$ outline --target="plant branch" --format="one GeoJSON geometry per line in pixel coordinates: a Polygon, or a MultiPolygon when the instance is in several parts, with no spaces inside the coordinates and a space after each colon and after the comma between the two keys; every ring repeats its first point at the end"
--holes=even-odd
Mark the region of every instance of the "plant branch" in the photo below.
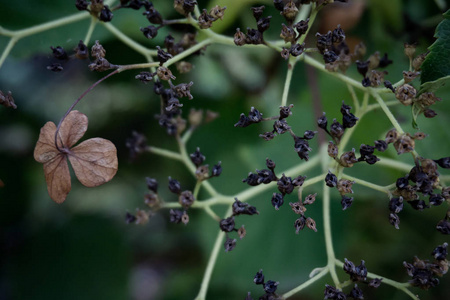
{"type": "Polygon", "coordinates": [[[300,285],[293,289],[289,291],[282,295],[283,299],[286,299],[292,296],[297,293],[306,288],[312,284],[317,281],[324,276],[329,272],[329,268],[327,267],[325,267],[318,273],[311,278],[306,281],[300,285]]]}
{"type": "Polygon", "coordinates": [[[370,91],[371,95],[373,96],[380,106],[399,134],[403,134],[404,132],[400,125],[396,119],[393,115],[384,101],[377,92],[376,90],[371,88],[370,91]]]}

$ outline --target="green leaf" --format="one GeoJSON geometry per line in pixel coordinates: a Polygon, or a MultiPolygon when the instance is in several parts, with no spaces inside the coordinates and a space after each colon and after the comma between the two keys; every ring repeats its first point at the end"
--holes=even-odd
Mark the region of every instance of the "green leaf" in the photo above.
{"type": "Polygon", "coordinates": [[[420,93],[426,91],[430,92],[435,90],[445,84],[449,80],[450,72],[450,57],[448,54],[448,49],[450,49],[450,9],[447,12],[443,14],[444,19],[437,27],[434,35],[437,39],[429,48],[430,52],[426,57],[422,65],[421,82],[421,86],[420,93]]]}

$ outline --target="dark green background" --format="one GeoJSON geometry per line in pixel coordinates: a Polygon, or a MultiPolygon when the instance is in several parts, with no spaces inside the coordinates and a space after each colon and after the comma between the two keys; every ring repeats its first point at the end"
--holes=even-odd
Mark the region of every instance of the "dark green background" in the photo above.
{"type": "MultiPolygon", "coordinates": [[[[90,73],[84,61],[69,61],[62,73],[53,73],[45,69],[52,62],[50,46],[62,46],[70,51],[83,38],[90,22],[86,20],[23,39],[18,43],[0,70],[0,90],[13,92],[18,108],[14,110],[0,107],[0,177],[6,185],[0,191],[0,299],[193,299],[197,293],[218,228],[217,223],[201,211],[191,211],[189,226],[171,224],[167,210],[159,211],[146,226],[125,225],[125,212],[144,207],[143,197],[146,192],[145,176],[158,178],[162,197],[168,201],[177,201],[166,189],[168,175],[178,179],[184,189],[193,189],[195,182],[183,165],[148,153],[131,162],[124,142],[134,130],[145,133],[149,145],[176,150],[176,143],[158,125],[154,117],[159,108],[159,99],[152,92],[152,84],[144,85],[133,78],[139,71],[128,71],[107,80],[92,91],[76,108],[89,116],[89,128],[83,139],[99,136],[110,140],[118,147],[119,171],[111,182],[95,189],[86,188],[73,178],[72,189],[65,203],[57,205],[48,196],[41,164],[34,161],[32,153],[41,127],[49,120],[57,122],[73,101],[88,87],[104,74],[90,73]]],[[[216,46],[209,46],[204,55],[188,58],[196,66],[191,73],[177,76],[176,83],[195,81],[192,90],[194,101],[183,100],[184,116],[192,107],[220,111],[220,118],[198,129],[187,144],[191,153],[199,146],[210,166],[222,160],[223,175],[210,181],[219,192],[232,196],[248,187],[241,181],[251,171],[264,168],[265,157],[276,161],[278,173],[300,162],[288,136],[280,136],[270,142],[262,141],[257,135],[272,128],[270,123],[243,128],[233,127],[240,114],[255,106],[267,117],[278,113],[287,64],[272,50],[216,46]]],[[[280,282],[279,291],[283,293],[306,281],[312,268],[325,265],[326,259],[321,211],[321,186],[306,188],[305,193],[318,193],[318,200],[306,213],[317,221],[318,233],[306,229],[297,236],[292,225],[296,217],[286,203],[278,212],[272,208],[270,198],[276,187],[251,201],[258,209],[261,215],[238,217],[238,226],[244,223],[248,234],[230,254],[221,250],[208,293],[208,299],[244,299],[248,290],[256,298],[263,290],[253,284],[253,275],[262,268],[267,278],[280,282]]],[[[428,259],[433,248],[449,239],[433,229],[445,213],[445,205],[418,213],[407,206],[401,214],[400,231],[388,224],[387,196],[355,185],[355,202],[350,209],[342,212],[337,191],[332,191],[332,234],[337,258],[355,261],[365,260],[369,271],[403,282],[409,279],[402,265],[402,261],[412,261],[413,255],[428,259]]],[[[348,37],[365,41],[369,54],[377,50],[388,53],[395,63],[388,67],[387,79],[394,82],[401,78],[401,71],[407,69],[409,63],[403,53],[403,42],[418,42],[420,52],[431,44],[440,13],[433,1],[416,0],[406,1],[369,1],[357,26],[347,33],[348,37]]],[[[323,108],[329,118],[339,118],[341,101],[352,102],[344,84],[317,71],[308,78],[305,66],[299,63],[295,70],[288,100],[294,107],[289,123],[297,134],[316,129],[309,80],[317,80],[323,108]]],[[[28,1],[0,3],[0,26],[10,29],[20,29],[75,13],[74,1],[28,1]]],[[[449,155],[449,87],[437,93],[443,100],[434,107],[439,116],[431,120],[419,117],[419,127],[430,136],[417,143],[417,151],[425,157],[438,158],[449,155]]],[[[269,2],[242,1],[237,15],[228,9],[223,26],[217,23],[214,28],[232,36],[236,27],[255,26],[249,7],[263,3],[270,4],[263,15],[274,15],[268,38],[277,39],[282,20],[269,2]]],[[[161,45],[165,34],[170,32],[178,39],[178,27],[162,31],[154,41],[145,40],[138,28],[149,25],[140,11],[120,10],[115,13],[113,24],[146,46],[161,45]]],[[[364,117],[349,145],[356,148],[382,138],[391,125],[382,112],[378,110],[364,117]]],[[[91,40],[100,40],[106,49],[108,61],[118,64],[145,62],[144,57],[126,47],[99,24],[91,40]]],[[[377,166],[357,165],[348,173],[386,186],[405,174],[377,166]]],[[[364,287],[366,299],[407,299],[406,295],[386,285],[375,290],[364,287]]],[[[415,289],[422,299],[444,299],[450,291],[448,275],[438,287],[427,292],[415,289]]],[[[321,299],[325,283],[332,284],[331,278],[326,277],[298,295],[295,299],[321,299]]],[[[392,110],[406,130],[412,134],[410,108],[397,106],[392,110]]],[[[171,8],[171,1],[152,1],[167,19],[180,17],[171,8]]],[[[358,80],[362,79],[353,65],[347,73],[358,80]]],[[[220,1],[231,8],[241,1],[220,1]]],[[[4,48],[8,40],[0,36],[0,49],[4,48]]],[[[391,148],[385,155],[397,159],[391,148]]],[[[320,171],[313,170],[304,175],[312,177],[320,171]]],[[[223,215],[226,207],[218,207],[217,214],[223,215]]],[[[411,164],[410,156],[398,157],[411,164]]],[[[312,143],[313,152],[318,150],[315,139],[312,143]]],[[[200,0],[200,7],[213,7],[200,0]]],[[[295,194],[285,200],[295,202],[295,194]]],[[[201,192],[200,200],[208,196],[201,192]]]]}

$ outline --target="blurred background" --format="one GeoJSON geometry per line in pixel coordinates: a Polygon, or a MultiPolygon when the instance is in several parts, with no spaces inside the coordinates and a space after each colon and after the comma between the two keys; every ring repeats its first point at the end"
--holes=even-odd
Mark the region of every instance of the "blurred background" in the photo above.
{"type": "MultiPolygon", "coordinates": [[[[147,191],[145,176],[156,178],[160,185],[160,194],[167,201],[178,201],[167,189],[168,175],[180,181],[183,189],[193,189],[195,180],[181,163],[146,153],[132,160],[124,143],[133,131],[145,134],[148,144],[176,151],[177,144],[154,119],[160,104],[151,84],[145,85],[134,78],[140,71],[126,71],[99,84],[76,108],[89,117],[89,128],[83,139],[101,137],[111,140],[118,148],[119,170],[113,181],[94,189],[86,188],[73,178],[71,193],[62,205],[55,204],[48,195],[42,165],[33,160],[33,151],[41,127],[48,121],[57,122],[76,98],[105,73],[90,73],[86,61],[72,60],[65,63],[63,72],[53,73],[45,68],[53,62],[50,46],[62,46],[69,52],[83,39],[89,26],[89,19],[21,39],[16,45],[0,70],[0,91],[12,91],[17,106],[16,110],[0,107],[0,257],[0,299],[192,299],[196,296],[218,229],[217,223],[202,211],[190,210],[190,223],[186,225],[169,223],[169,210],[158,211],[144,227],[125,223],[125,214],[144,207],[144,196],[147,191]]],[[[199,146],[210,166],[222,161],[223,174],[210,182],[220,192],[232,196],[248,187],[241,181],[250,172],[264,168],[267,156],[275,161],[278,173],[301,162],[292,147],[292,139],[284,134],[267,143],[257,135],[271,129],[271,124],[259,124],[244,128],[234,128],[240,113],[247,113],[253,105],[266,116],[278,115],[287,64],[274,50],[212,45],[201,55],[187,58],[195,67],[190,73],[180,74],[173,68],[177,83],[194,81],[191,90],[194,100],[182,100],[184,118],[192,107],[221,113],[218,119],[197,129],[187,145],[190,154],[199,146]]],[[[296,218],[287,204],[297,198],[293,193],[278,212],[269,202],[276,187],[250,201],[261,213],[256,216],[245,216],[237,218],[237,226],[244,224],[248,234],[229,254],[221,250],[210,283],[207,299],[244,299],[249,290],[255,299],[262,294],[262,288],[253,284],[253,276],[262,268],[266,278],[279,282],[278,291],[283,293],[306,281],[311,270],[326,264],[319,184],[305,189],[305,193],[318,193],[318,200],[306,213],[316,220],[318,233],[306,229],[296,236],[293,224],[296,218]]],[[[336,257],[357,263],[364,258],[368,270],[401,282],[409,280],[402,263],[413,259],[414,255],[431,260],[431,250],[449,239],[435,230],[436,223],[445,216],[446,204],[420,212],[407,207],[401,214],[400,231],[388,223],[387,197],[383,194],[354,185],[354,206],[342,212],[338,192],[332,191],[332,231],[336,257]]],[[[321,11],[312,32],[324,33],[340,24],[345,28],[349,44],[354,45],[363,40],[367,47],[367,57],[374,52],[387,53],[394,63],[388,66],[386,79],[396,83],[410,64],[403,52],[403,42],[418,43],[418,53],[424,52],[433,41],[434,28],[442,19],[438,4],[449,5],[444,1],[406,0],[368,0],[332,5],[321,11]]],[[[351,105],[351,98],[345,85],[328,75],[309,69],[299,62],[295,69],[288,102],[294,104],[293,115],[287,120],[297,134],[316,129],[311,88],[316,85],[322,109],[330,119],[339,118],[342,100],[351,105]]],[[[24,28],[76,13],[75,1],[23,0],[19,2],[0,2],[0,26],[12,30],[24,28]]],[[[224,20],[214,23],[212,30],[232,36],[237,28],[256,27],[249,7],[265,4],[264,16],[272,15],[271,27],[264,37],[269,40],[278,39],[283,20],[270,1],[214,0],[199,1],[199,8],[227,5],[224,20]]],[[[445,87],[436,94],[444,100],[433,107],[439,116],[432,119],[418,118],[420,129],[429,135],[426,139],[416,143],[416,149],[422,156],[437,159],[449,155],[450,88],[445,87]]],[[[162,28],[154,40],[146,40],[138,28],[150,25],[141,11],[121,9],[114,13],[112,24],[146,47],[162,46],[164,38],[169,32],[178,41],[182,33],[193,29],[180,26],[162,28]]],[[[91,41],[99,40],[107,51],[107,59],[114,64],[144,63],[146,59],[126,46],[98,23],[91,41]]],[[[379,109],[364,117],[348,147],[356,148],[382,138],[391,127],[387,118],[379,109]]],[[[356,166],[347,172],[380,185],[392,184],[403,172],[365,164],[356,166]]],[[[365,299],[407,299],[406,295],[386,285],[375,290],[364,287],[365,299]]],[[[450,291],[448,276],[442,278],[439,286],[428,291],[413,289],[423,299],[445,299],[450,291]]],[[[332,284],[331,277],[326,277],[291,299],[322,299],[324,284],[332,284]]],[[[391,109],[406,131],[413,133],[410,107],[396,106],[391,109]]],[[[174,10],[172,1],[156,1],[152,3],[166,19],[181,18],[174,10]]],[[[358,81],[362,79],[353,64],[346,73],[358,81]]],[[[0,50],[6,47],[9,39],[0,35],[0,50]]],[[[227,207],[213,207],[217,214],[223,216],[227,207]]],[[[304,174],[310,178],[320,173],[318,169],[304,174]]],[[[384,156],[398,157],[391,147],[384,156]]],[[[311,144],[314,153],[319,147],[315,138],[311,144]]],[[[410,155],[397,158],[411,164],[410,155]]],[[[315,47],[315,39],[306,40],[307,46],[315,47]]],[[[209,196],[201,190],[199,199],[209,196]]]]}

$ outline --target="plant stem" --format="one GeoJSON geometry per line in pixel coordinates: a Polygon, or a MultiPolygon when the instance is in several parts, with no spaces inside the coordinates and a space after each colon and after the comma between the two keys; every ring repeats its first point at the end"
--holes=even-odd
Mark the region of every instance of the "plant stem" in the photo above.
{"type": "Polygon", "coordinates": [[[325,267],[318,273],[313,277],[309,279],[300,285],[293,289],[289,291],[282,295],[283,299],[286,299],[292,296],[297,293],[306,288],[312,284],[317,281],[324,276],[329,272],[329,268],[327,267],[325,267]]]}
{"type": "MultiPolygon", "coordinates": [[[[223,238],[225,237],[225,233],[223,231],[219,230],[219,232],[217,236],[205,271],[199,293],[195,299],[196,300],[205,300],[207,291],[213,270],[216,263],[219,252],[223,238]]],[[[230,207],[225,214],[225,217],[229,215],[230,215],[231,211],[231,207],[230,207]]]]}
{"type": "Polygon", "coordinates": [[[17,42],[19,40],[15,37],[12,37],[9,41],[7,45],[3,51],[1,56],[0,59],[0,69],[1,67],[11,51],[14,46],[17,42]]]}
{"type": "Polygon", "coordinates": [[[388,189],[386,189],[386,187],[374,184],[370,182],[344,174],[341,176],[345,179],[347,179],[353,181],[357,184],[365,186],[371,189],[372,189],[389,194],[390,193],[388,189]]]}
{"type": "Polygon", "coordinates": [[[92,16],[91,19],[91,21],[87,32],[84,40],[83,41],[85,45],[89,45],[90,39],[94,30],[95,27],[98,21],[98,19],[92,16]]]}
{"type": "Polygon", "coordinates": [[[151,153],[165,157],[176,160],[181,161],[183,160],[182,156],[178,153],[168,150],[152,146],[148,146],[145,150],[151,153]]]}
{"type": "Polygon", "coordinates": [[[391,112],[384,101],[377,92],[376,90],[371,88],[370,91],[370,92],[375,99],[377,101],[381,108],[384,112],[399,134],[403,134],[404,132],[403,130],[396,119],[391,112]]]}
{"type": "Polygon", "coordinates": [[[141,45],[135,41],[130,38],[122,32],[109,22],[103,22],[102,25],[120,40],[125,44],[139,53],[145,56],[147,54],[153,55],[153,56],[157,55],[157,51],[155,50],[151,50],[141,45]]]}
{"type": "Polygon", "coordinates": [[[294,59],[289,59],[289,62],[287,68],[287,72],[284,86],[281,104],[281,106],[286,106],[287,102],[288,95],[289,93],[289,89],[291,81],[294,68],[296,60],[294,59]]]}

